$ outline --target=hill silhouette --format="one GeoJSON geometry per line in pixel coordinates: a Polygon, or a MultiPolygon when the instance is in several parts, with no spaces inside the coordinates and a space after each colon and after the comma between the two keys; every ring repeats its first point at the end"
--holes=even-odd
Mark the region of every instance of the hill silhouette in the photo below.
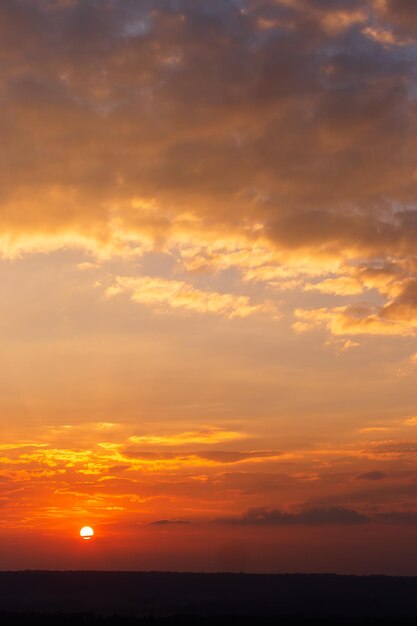
{"type": "Polygon", "coordinates": [[[94,623],[121,624],[140,623],[144,626],[157,623],[169,626],[203,624],[253,624],[256,617],[256,624],[334,624],[336,619],[338,624],[417,623],[417,578],[376,576],[307,575],[209,574],[150,572],[96,572],[92,571],[68,572],[26,571],[22,572],[0,572],[0,619],[3,624],[42,624],[46,626],[58,623],[65,625],[94,623]]]}

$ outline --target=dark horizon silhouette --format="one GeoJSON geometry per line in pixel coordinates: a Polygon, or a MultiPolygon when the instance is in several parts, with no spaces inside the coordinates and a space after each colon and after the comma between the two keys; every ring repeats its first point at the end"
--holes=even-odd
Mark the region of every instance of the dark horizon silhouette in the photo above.
{"type": "Polygon", "coordinates": [[[218,574],[158,572],[40,571],[21,571],[17,572],[0,572],[0,611],[4,623],[16,623],[20,617],[28,624],[49,623],[55,619],[69,624],[94,620],[140,620],[144,623],[151,618],[168,624],[221,623],[245,622],[255,619],[267,624],[279,619],[281,623],[324,623],[328,620],[336,620],[340,623],[385,623],[412,622],[417,620],[417,577],[361,576],[346,576],[330,574],[218,574]]]}

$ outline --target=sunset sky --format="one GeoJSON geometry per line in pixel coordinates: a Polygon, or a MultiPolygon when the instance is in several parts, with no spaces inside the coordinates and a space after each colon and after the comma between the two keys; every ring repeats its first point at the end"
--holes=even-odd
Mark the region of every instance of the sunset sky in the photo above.
{"type": "Polygon", "coordinates": [[[0,0],[0,512],[0,569],[36,568],[377,573],[417,575],[417,2],[413,0],[0,0]],[[77,537],[82,525],[92,526],[97,536],[87,543],[77,537]]]}

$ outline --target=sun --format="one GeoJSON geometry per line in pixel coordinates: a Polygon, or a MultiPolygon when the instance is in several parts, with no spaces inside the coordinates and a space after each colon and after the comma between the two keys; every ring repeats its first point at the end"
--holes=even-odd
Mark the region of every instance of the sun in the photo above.
{"type": "Polygon", "coordinates": [[[94,536],[94,530],[89,526],[84,526],[80,531],[80,537],[85,540],[89,540],[93,538],[94,536]]]}

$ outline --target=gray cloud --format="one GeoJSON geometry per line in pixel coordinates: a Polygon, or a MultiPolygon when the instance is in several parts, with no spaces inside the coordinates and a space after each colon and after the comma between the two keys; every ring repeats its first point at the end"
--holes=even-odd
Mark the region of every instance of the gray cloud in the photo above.
{"type": "Polygon", "coordinates": [[[197,458],[208,461],[213,461],[222,464],[230,464],[239,463],[253,459],[263,459],[274,458],[282,453],[278,451],[268,450],[231,451],[221,450],[200,450],[170,451],[158,451],[154,452],[147,451],[131,446],[127,446],[124,450],[125,455],[130,458],[150,460],[172,460],[178,458],[184,459],[189,458],[197,458]]]}
{"type": "Polygon", "coordinates": [[[405,334],[413,325],[417,306],[415,269],[417,162],[415,75],[416,8],[412,0],[283,2],[271,0],[134,1],[5,0],[0,7],[0,60],[4,69],[0,85],[2,99],[0,181],[1,216],[0,251],[81,246],[97,251],[127,252],[144,241],[151,247],[175,247],[179,241],[210,247],[210,241],[239,236],[270,247],[276,252],[345,259],[370,268],[388,256],[403,282],[395,293],[387,296],[386,306],[368,309],[358,321],[354,308],[329,313],[331,319],[320,317],[334,333],[387,332],[405,334]]]}
{"type": "Polygon", "coordinates": [[[391,524],[410,524],[412,525],[417,524],[417,511],[388,511],[390,512],[381,513],[376,516],[379,521],[391,524]]]}
{"type": "Polygon", "coordinates": [[[191,522],[187,520],[169,519],[162,519],[160,520],[152,521],[150,525],[155,526],[179,525],[186,525],[191,523],[191,522]]]}
{"type": "Polygon", "coordinates": [[[369,472],[363,473],[357,476],[356,475],[356,480],[371,481],[378,481],[383,480],[388,477],[387,476],[384,472],[378,471],[373,471],[369,472]]]}
{"type": "Polygon", "coordinates": [[[412,0],[387,0],[380,4],[380,12],[387,22],[402,33],[403,33],[415,36],[417,28],[417,8],[416,3],[412,0]]]}
{"type": "Polygon", "coordinates": [[[290,513],[282,511],[278,509],[258,508],[249,509],[245,514],[239,517],[219,518],[216,522],[236,525],[270,525],[274,526],[289,525],[308,525],[315,526],[331,524],[339,525],[340,524],[355,525],[369,522],[370,518],[356,511],[340,507],[330,507],[328,508],[314,508],[305,510],[298,513],[290,513]]]}
{"type": "MultiPolygon", "coordinates": [[[[407,204],[415,201],[415,139],[412,131],[415,109],[409,92],[413,61],[393,47],[387,48],[367,39],[354,18],[349,28],[342,27],[359,8],[365,9],[364,21],[371,21],[371,3],[306,3],[246,2],[243,14],[235,3],[207,0],[200,2],[144,2],[119,1],[56,3],[37,0],[33,3],[3,2],[0,13],[5,35],[0,46],[0,56],[8,65],[3,81],[4,113],[0,135],[6,156],[0,168],[5,216],[4,229],[54,229],[72,226],[106,236],[110,206],[129,227],[168,233],[173,220],[184,205],[220,226],[237,227],[243,216],[266,222],[268,234],[278,247],[355,245],[366,250],[396,249],[404,241],[414,240],[415,226],[410,233],[410,214],[398,212],[392,222],[391,203],[407,204]],[[129,205],[133,196],[156,199],[162,209],[158,214],[145,216],[129,205]],[[42,196],[42,207],[24,215],[15,204],[23,194],[42,196]],[[336,24],[334,33],[326,27],[327,22],[336,24]]],[[[403,0],[400,7],[390,1],[384,19],[401,20],[416,11],[403,0]]]]}
{"type": "Polygon", "coordinates": [[[219,518],[214,521],[217,523],[241,526],[287,526],[302,525],[311,526],[334,525],[359,525],[373,522],[400,525],[406,524],[411,525],[417,524],[417,511],[392,510],[368,515],[342,506],[330,506],[310,508],[297,513],[290,513],[277,509],[272,509],[265,507],[250,509],[241,516],[219,518]]]}

